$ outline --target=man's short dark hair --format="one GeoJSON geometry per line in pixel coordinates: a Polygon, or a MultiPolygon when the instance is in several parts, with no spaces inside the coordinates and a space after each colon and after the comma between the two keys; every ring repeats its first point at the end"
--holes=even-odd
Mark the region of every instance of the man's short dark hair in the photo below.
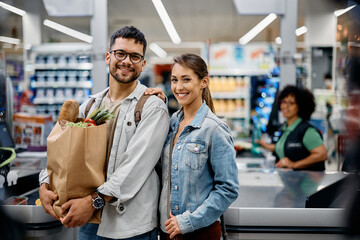
{"type": "Polygon", "coordinates": [[[147,44],[144,34],[134,26],[124,26],[118,30],[111,36],[110,45],[110,50],[112,50],[112,46],[114,45],[116,39],[120,37],[122,38],[129,39],[134,39],[135,41],[135,43],[139,43],[143,45],[143,55],[145,55],[147,44]]]}

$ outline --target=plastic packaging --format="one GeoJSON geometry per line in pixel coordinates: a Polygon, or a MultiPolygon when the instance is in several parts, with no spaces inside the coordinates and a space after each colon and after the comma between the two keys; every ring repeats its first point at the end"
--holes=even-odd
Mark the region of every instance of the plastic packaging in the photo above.
{"type": "Polygon", "coordinates": [[[5,201],[6,206],[7,205],[27,205],[28,201],[28,198],[26,197],[13,196],[9,198],[5,201]]]}
{"type": "Polygon", "coordinates": [[[261,117],[257,116],[253,119],[254,121],[254,128],[252,134],[252,145],[251,152],[256,154],[260,154],[261,150],[260,144],[256,142],[261,140],[261,136],[262,134],[260,118],[261,117]]]}

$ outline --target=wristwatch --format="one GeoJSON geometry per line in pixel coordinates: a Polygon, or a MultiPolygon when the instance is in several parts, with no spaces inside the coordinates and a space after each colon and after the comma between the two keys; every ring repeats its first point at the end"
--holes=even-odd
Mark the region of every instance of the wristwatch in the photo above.
{"type": "Polygon", "coordinates": [[[105,201],[102,195],[102,194],[97,191],[96,191],[91,194],[91,195],[93,203],[92,206],[96,209],[100,209],[105,205],[105,201]]]}

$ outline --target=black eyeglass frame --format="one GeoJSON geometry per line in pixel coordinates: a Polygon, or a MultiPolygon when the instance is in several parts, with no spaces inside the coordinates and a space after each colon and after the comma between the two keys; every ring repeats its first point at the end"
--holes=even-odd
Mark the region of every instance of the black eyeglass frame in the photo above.
{"type": "Polygon", "coordinates": [[[114,49],[116,50],[112,50],[108,52],[110,53],[114,52],[114,56],[117,60],[122,61],[126,59],[129,54],[130,61],[134,64],[137,64],[141,62],[144,58],[144,56],[138,53],[129,53],[122,49],[114,49]],[[116,54],[117,51],[121,51],[121,52],[125,53],[125,57],[123,59],[119,59],[116,54]],[[134,55],[137,55],[141,57],[139,61],[138,62],[134,62],[132,59],[133,54],[134,55]]]}

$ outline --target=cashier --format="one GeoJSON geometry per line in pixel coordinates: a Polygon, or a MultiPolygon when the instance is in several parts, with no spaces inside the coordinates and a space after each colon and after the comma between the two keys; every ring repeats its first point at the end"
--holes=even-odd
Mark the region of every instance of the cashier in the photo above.
{"type": "Polygon", "coordinates": [[[324,162],[327,158],[327,151],[323,143],[322,137],[319,131],[308,122],[312,113],[314,112],[315,108],[314,96],[309,90],[293,86],[286,86],[280,93],[278,97],[279,106],[283,116],[287,120],[282,128],[282,135],[276,144],[270,144],[265,142],[263,138],[259,141],[260,145],[264,148],[272,151],[277,158],[276,165],[277,168],[284,168],[300,170],[325,171],[325,166],[324,162]]]}

